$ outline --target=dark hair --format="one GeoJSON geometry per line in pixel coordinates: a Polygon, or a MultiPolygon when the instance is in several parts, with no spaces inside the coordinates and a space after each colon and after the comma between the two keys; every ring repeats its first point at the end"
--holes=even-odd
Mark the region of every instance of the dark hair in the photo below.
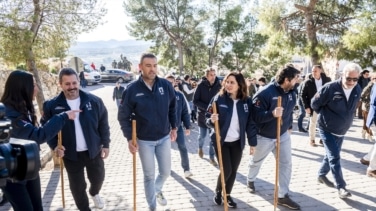
{"type": "Polygon", "coordinates": [[[370,71],[366,69],[362,71],[361,74],[362,75],[366,74],[364,73],[369,73],[370,71]]]}
{"type": "Polygon", "coordinates": [[[281,85],[282,84],[284,83],[285,79],[286,78],[290,81],[295,78],[299,73],[300,75],[300,71],[295,68],[290,66],[287,66],[277,72],[275,79],[276,82],[281,85]]]}
{"type": "Polygon", "coordinates": [[[188,74],[184,76],[184,80],[188,80],[190,77],[188,74]]]}
{"type": "Polygon", "coordinates": [[[142,64],[143,60],[146,58],[148,58],[157,59],[155,55],[151,53],[143,53],[141,56],[140,60],[140,64],[142,64]]]}
{"type": "Polygon", "coordinates": [[[62,83],[62,77],[65,76],[75,75],[77,78],[78,80],[78,77],[77,73],[74,69],[70,68],[62,68],[59,73],[59,83],[62,83]]]}
{"type": "Polygon", "coordinates": [[[33,75],[32,74],[22,70],[16,70],[11,72],[6,81],[3,95],[0,101],[6,106],[14,109],[22,114],[24,119],[29,119],[29,114],[31,117],[31,121],[35,126],[36,122],[36,118],[35,111],[33,103],[34,85],[33,75]]]}
{"type": "Polygon", "coordinates": [[[265,77],[261,77],[257,80],[262,82],[265,83],[266,83],[266,81],[265,77]]]}
{"type": "Polygon", "coordinates": [[[239,88],[236,98],[241,100],[245,100],[248,96],[248,92],[247,87],[244,76],[241,73],[237,72],[229,72],[224,78],[222,83],[223,85],[219,92],[219,95],[223,96],[223,95],[227,94],[227,92],[225,88],[225,83],[230,76],[234,76],[236,81],[238,84],[239,88]]]}
{"type": "Polygon", "coordinates": [[[209,73],[213,71],[215,72],[215,69],[211,68],[207,69],[205,72],[205,76],[208,76],[209,73]]]}

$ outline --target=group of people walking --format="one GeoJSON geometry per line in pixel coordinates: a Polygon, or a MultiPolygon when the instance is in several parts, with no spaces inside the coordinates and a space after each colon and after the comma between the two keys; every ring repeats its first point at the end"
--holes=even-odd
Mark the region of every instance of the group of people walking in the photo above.
{"type": "MultiPolygon", "coordinates": [[[[189,135],[191,127],[191,113],[193,106],[197,106],[199,131],[197,155],[201,158],[205,157],[203,148],[207,134],[210,136],[209,151],[209,161],[214,166],[218,166],[218,157],[222,158],[221,162],[222,166],[217,181],[212,184],[215,189],[213,196],[213,204],[221,205],[226,201],[228,207],[237,208],[237,203],[231,196],[245,144],[249,145],[249,162],[246,188],[251,193],[257,193],[257,176],[266,157],[271,153],[280,153],[279,160],[277,203],[294,210],[300,209],[300,205],[290,198],[289,191],[292,169],[291,136],[294,108],[301,97],[305,112],[311,115],[310,128],[310,143],[314,144],[316,121],[319,133],[325,152],[322,163],[317,173],[318,182],[338,189],[338,197],[343,198],[350,197],[341,169],[340,154],[344,137],[351,124],[361,96],[361,89],[357,84],[361,70],[360,66],[354,63],[346,64],[341,78],[332,82],[322,75],[321,66],[314,66],[311,77],[307,78],[300,95],[296,95],[296,88],[300,78],[300,72],[291,65],[284,66],[276,73],[274,81],[264,86],[250,96],[249,84],[241,73],[229,72],[220,84],[214,69],[210,68],[205,72],[205,76],[195,89],[186,84],[182,92],[178,91],[175,76],[168,75],[164,78],[158,77],[158,62],[156,56],[150,53],[146,53],[141,56],[139,67],[142,75],[124,89],[118,83],[114,90],[113,99],[117,101],[119,123],[124,136],[127,140],[129,151],[133,154],[137,153],[141,161],[144,178],[144,191],[149,210],[157,210],[157,204],[164,206],[168,203],[163,193],[163,187],[171,172],[171,142],[176,141],[181,157],[181,165],[186,179],[193,176],[189,163],[188,153],[185,143],[185,136],[189,135]],[[137,143],[132,143],[132,120],[136,120],[136,129],[137,143]],[[333,175],[335,184],[326,177],[329,172],[333,175]],[[280,96],[282,105],[276,104],[280,96]],[[281,127],[277,128],[279,119],[281,127]]],[[[105,207],[105,201],[99,194],[105,178],[104,159],[109,156],[110,134],[107,109],[100,98],[79,89],[79,78],[75,70],[68,68],[62,68],[59,74],[59,83],[62,90],[61,94],[45,102],[39,127],[32,102],[38,89],[32,75],[24,71],[13,71],[8,78],[1,101],[6,107],[6,114],[12,121],[12,137],[33,140],[40,144],[46,142],[58,157],[62,157],[68,174],[70,190],[78,209],[83,211],[90,210],[84,172],[85,168],[90,185],[89,194],[98,209],[105,207]],[[58,145],[58,135],[61,130],[62,144],[58,145]],[[15,83],[21,80],[25,83],[15,83]]],[[[5,194],[15,211],[28,210],[43,210],[39,177],[26,181],[8,181],[4,189],[5,194]]],[[[375,110],[376,86],[373,86],[370,96],[370,110],[368,114],[367,128],[373,128],[375,110]]],[[[369,152],[369,175],[375,175],[375,146],[369,152]]]]}

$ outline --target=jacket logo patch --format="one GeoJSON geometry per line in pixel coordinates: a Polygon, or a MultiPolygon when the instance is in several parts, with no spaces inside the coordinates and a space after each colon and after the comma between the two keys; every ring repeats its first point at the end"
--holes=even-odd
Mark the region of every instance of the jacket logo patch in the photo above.
{"type": "Polygon", "coordinates": [[[248,112],[248,105],[247,104],[243,104],[244,110],[246,112],[248,112]]]}
{"type": "Polygon", "coordinates": [[[92,107],[90,102],[86,104],[87,111],[88,110],[92,110],[92,107]]]}
{"type": "Polygon", "coordinates": [[[176,95],[176,100],[179,101],[180,99],[178,95],[176,95]]]}
{"type": "Polygon", "coordinates": [[[220,104],[219,107],[228,108],[228,106],[224,104],[220,104]]]}
{"type": "Polygon", "coordinates": [[[290,93],[289,95],[288,98],[289,96],[289,101],[292,101],[292,95],[290,93]]]}
{"type": "Polygon", "coordinates": [[[255,100],[254,103],[255,107],[260,108],[261,103],[260,100],[255,100]]]}
{"type": "Polygon", "coordinates": [[[61,106],[57,106],[56,108],[55,106],[55,110],[65,110],[65,108],[61,106]]]}
{"type": "Polygon", "coordinates": [[[164,95],[164,91],[163,87],[159,87],[158,89],[161,95],[164,95]]]}
{"type": "Polygon", "coordinates": [[[274,97],[273,96],[272,100],[278,100],[278,96],[274,97]]]}
{"type": "Polygon", "coordinates": [[[137,92],[136,97],[143,96],[145,94],[143,93],[138,93],[137,92]]]}
{"type": "Polygon", "coordinates": [[[333,100],[342,99],[344,97],[341,95],[335,95],[333,98],[333,100]]]}

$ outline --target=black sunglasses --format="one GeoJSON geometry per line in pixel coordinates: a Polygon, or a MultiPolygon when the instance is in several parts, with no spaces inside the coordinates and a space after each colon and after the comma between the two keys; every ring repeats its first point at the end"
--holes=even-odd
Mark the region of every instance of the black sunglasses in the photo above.
{"type": "Polygon", "coordinates": [[[354,78],[346,77],[346,81],[349,82],[354,81],[352,82],[357,82],[358,80],[358,78],[354,78]]]}

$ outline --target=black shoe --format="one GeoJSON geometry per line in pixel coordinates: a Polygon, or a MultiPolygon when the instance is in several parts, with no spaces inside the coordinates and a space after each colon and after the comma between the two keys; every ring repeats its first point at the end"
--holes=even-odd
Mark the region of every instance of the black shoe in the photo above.
{"type": "Polygon", "coordinates": [[[232,208],[236,208],[237,206],[237,204],[235,203],[230,195],[227,195],[227,201],[228,207],[232,208]]]}
{"type": "Polygon", "coordinates": [[[300,131],[298,132],[302,132],[307,133],[308,131],[303,128],[302,128],[298,130],[300,131]]]}
{"type": "Polygon", "coordinates": [[[323,142],[321,138],[319,141],[320,146],[321,145],[323,145],[323,142]]]}
{"type": "Polygon", "coordinates": [[[366,159],[361,158],[360,163],[364,165],[369,166],[369,161],[365,160],[366,159]]]}
{"type": "Polygon", "coordinates": [[[344,199],[352,196],[350,192],[348,192],[345,188],[342,188],[338,189],[339,198],[344,199]]]}
{"type": "Polygon", "coordinates": [[[217,205],[221,205],[222,203],[222,197],[221,192],[216,192],[216,193],[213,198],[213,202],[217,205]]]}
{"type": "Polygon", "coordinates": [[[322,184],[324,184],[329,187],[332,187],[333,189],[334,185],[331,181],[330,182],[326,176],[319,176],[318,178],[318,182],[322,184]]]}
{"type": "Polygon", "coordinates": [[[247,189],[250,193],[255,193],[255,189],[254,182],[248,182],[247,189]]]}
{"type": "Polygon", "coordinates": [[[296,210],[300,210],[300,206],[295,202],[289,198],[288,194],[286,194],[284,198],[278,198],[278,204],[289,208],[289,209],[296,210]]]}

